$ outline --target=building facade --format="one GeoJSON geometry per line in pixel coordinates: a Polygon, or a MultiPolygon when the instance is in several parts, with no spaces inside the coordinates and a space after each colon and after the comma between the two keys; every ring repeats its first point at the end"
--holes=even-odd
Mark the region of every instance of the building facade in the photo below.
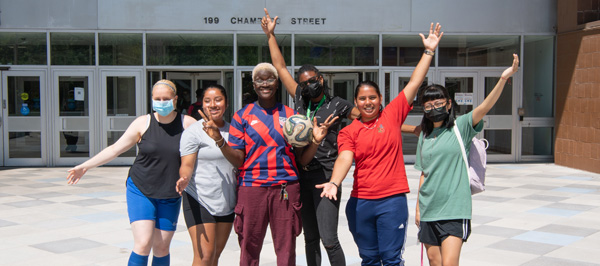
{"type": "Polygon", "coordinates": [[[557,62],[556,135],[555,148],[555,160],[556,164],[594,172],[600,173],[600,1],[596,0],[573,1],[559,0],[558,5],[557,62]]]}
{"type": "MultiPolygon", "coordinates": [[[[290,71],[296,71],[302,64],[315,64],[322,71],[331,93],[352,101],[354,87],[360,80],[373,80],[380,85],[386,104],[395,97],[407,82],[423,51],[419,33],[427,33],[431,22],[441,22],[444,34],[425,82],[445,85],[459,104],[458,115],[471,111],[491,90],[505,68],[511,65],[513,52],[519,54],[522,68],[508,83],[499,101],[485,119],[485,130],[479,135],[489,140],[488,160],[497,162],[552,161],[555,155],[555,81],[557,0],[458,0],[446,1],[424,0],[385,0],[365,2],[356,0],[306,1],[253,0],[245,1],[228,0],[210,3],[196,0],[165,1],[149,0],[9,0],[0,2],[0,63],[2,106],[0,130],[0,166],[23,166],[30,165],[67,166],[82,162],[117,140],[134,118],[150,112],[150,89],[153,83],[162,78],[173,80],[178,86],[179,109],[183,110],[196,100],[195,90],[212,83],[224,84],[230,95],[228,117],[254,97],[249,73],[258,62],[271,62],[266,39],[260,27],[264,7],[281,19],[275,32],[290,71]]],[[[406,162],[414,162],[417,138],[407,133],[403,138],[406,162]]],[[[407,120],[408,124],[419,125],[423,109],[416,105],[407,120]]],[[[130,164],[137,151],[133,148],[110,164],[130,164]]],[[[279,101],[293,106],[292,99],[280,88],[279,101]]]]}

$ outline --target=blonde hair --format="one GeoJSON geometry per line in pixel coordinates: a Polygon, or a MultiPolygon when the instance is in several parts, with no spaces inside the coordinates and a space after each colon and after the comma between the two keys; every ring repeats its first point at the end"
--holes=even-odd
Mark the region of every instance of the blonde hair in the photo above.
{"type": "Polygon", "coordinates": [[[276,69],[272,64],[268,63],[258,63],[260,64],[256,65],[252,72],[252,80],[255,80],[256,74],[260,71],[266,71],[270,72],[274,75],[277,80],[278,78],[278,73],[276,69]]]}
{"type": "Polygon", "coordinates": [[[163,79],[158,81],[153,85],[152,92],[156,86],[159,85],[164,85],[172,89],[174,95],[177,95],[177,91],[176,86],[172,81],[165,79],[163,79]]]}

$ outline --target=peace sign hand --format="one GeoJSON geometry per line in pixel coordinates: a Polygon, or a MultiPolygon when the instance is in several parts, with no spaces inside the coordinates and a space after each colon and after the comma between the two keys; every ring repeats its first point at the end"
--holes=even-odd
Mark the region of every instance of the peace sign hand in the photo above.
{"type": "Polygon", "coordinates": [[[315,143],[319,143],[324,139],[327,134],[328,129],[339,117],[340,116],[335,116],[334,118],[332,113],[324,122],[319,125],[316,118],[317,117],[313,118],[313,136],[315,143]]]}
{"type": "Polygon", "coordinates": [[[219,128],[211,117],[206,115],[203,111],[199,110],[199,112],[201,116],[204,120],[203,125],[203,130],[207,133],[209,137],[216,141],[219,141],[223,139],[222,135],[220,133],[219,128]]]}
{"type": "Polygon", "coordinates": [[[262,19],[261,22],[261,26],[263,30],[266,35],[274,34],[274,30],[277,22],[278,16],[277,16],[272,20],[266,8],[264,8],[265,14],[262,19]]]}
{"type": "Polygon", "coordinates": [[[441,32],[441,25],[437,22],[435,26],[435,31],[434,28],[433,23],[431,23],[430,27],[429,34],[426,39],[423,34],[419,34],[422,39],[425,49],[431,51],[435,51],[443,34],[443,32],[441,32]]]}

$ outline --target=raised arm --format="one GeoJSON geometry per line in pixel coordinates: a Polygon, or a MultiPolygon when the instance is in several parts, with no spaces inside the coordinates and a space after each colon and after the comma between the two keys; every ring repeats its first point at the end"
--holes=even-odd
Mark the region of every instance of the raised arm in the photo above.
{"type": "Polygon", "coordinates": [[[321,184],[314,186],[317,188],[322,188],[323,192],[321,193],[321,197],[327,197],[331,199],[337,200],[337,192],[342,183],[350,169],[352,165],[354,156],[353,152],[349,150],[345,150],[340,152],[335,162],[333,172],[331,177],[330,182],[321,184]]]}
{"type": "Polygon", "coordinates": [[[278,16],[277,16],[272,20],[266,8],[264,8],[265,14],[261,21],[261,26],[263,30],[267,36],[272,63],[275,67],[281,80],[287,91],[292,97],[295,97],[295,91],[298,84],[293,77],[288,71],[286,67],[284,58],[279,48],[276,38],[274,34],[274,30],[277,22],[278,16]]]}
{"type": "Polygon", "coordinates": [[[481,104],[474,109],[472,113],[473,125],[477,125],[481,120],[491,109],[495,104],[499,98],[507,81],[513,74],[517,72],[519,63],[519,59],[517,54],[513,54],[513,62],[512,66],[508,68],[502,73],[501,77],[498,82],[490,93],[481,104]]]}
{"type": "Polygon", "coordinates": [[[438,22],[435,26],[435,30],[432,22],[427,39],[423,34],[419,34],[422,39],[423,43],[426,53],[423,54],[420,60],[412,74],[409,82],[403,90],[409,106],[413,101],[427,73],[432,61],[434,53],[436,49],[443,34],[440,30],[441,30],[441,26],[438,22]]]}
{"type": "Polygon", "coordinates": [[[137,117],[134,121],[133,121],[123,135],[114,144],[107,147],[93,157],[81,164],[76,166],[73,168],[68,170],[67,180],[68,184],[76,184],[83,175],[90,169],[104,164],[109,162],[132,147],[138,142],[146,128],[148,120],[148,115],[137,117]]]}

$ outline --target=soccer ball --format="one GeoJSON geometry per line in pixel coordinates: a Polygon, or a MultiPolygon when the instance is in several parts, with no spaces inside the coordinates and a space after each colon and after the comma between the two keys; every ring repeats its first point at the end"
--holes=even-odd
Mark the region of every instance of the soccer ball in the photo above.
{"type": "Polygon", "coordinates": [[[295,147],[303,147],[308,145],[312,140],[312,130],[313,130],[311,121],[304,115],[297,114],[292,116],[291,116],[285,121],[283,130],[283,134],[286,141],[290,144],[295,147]]]}

